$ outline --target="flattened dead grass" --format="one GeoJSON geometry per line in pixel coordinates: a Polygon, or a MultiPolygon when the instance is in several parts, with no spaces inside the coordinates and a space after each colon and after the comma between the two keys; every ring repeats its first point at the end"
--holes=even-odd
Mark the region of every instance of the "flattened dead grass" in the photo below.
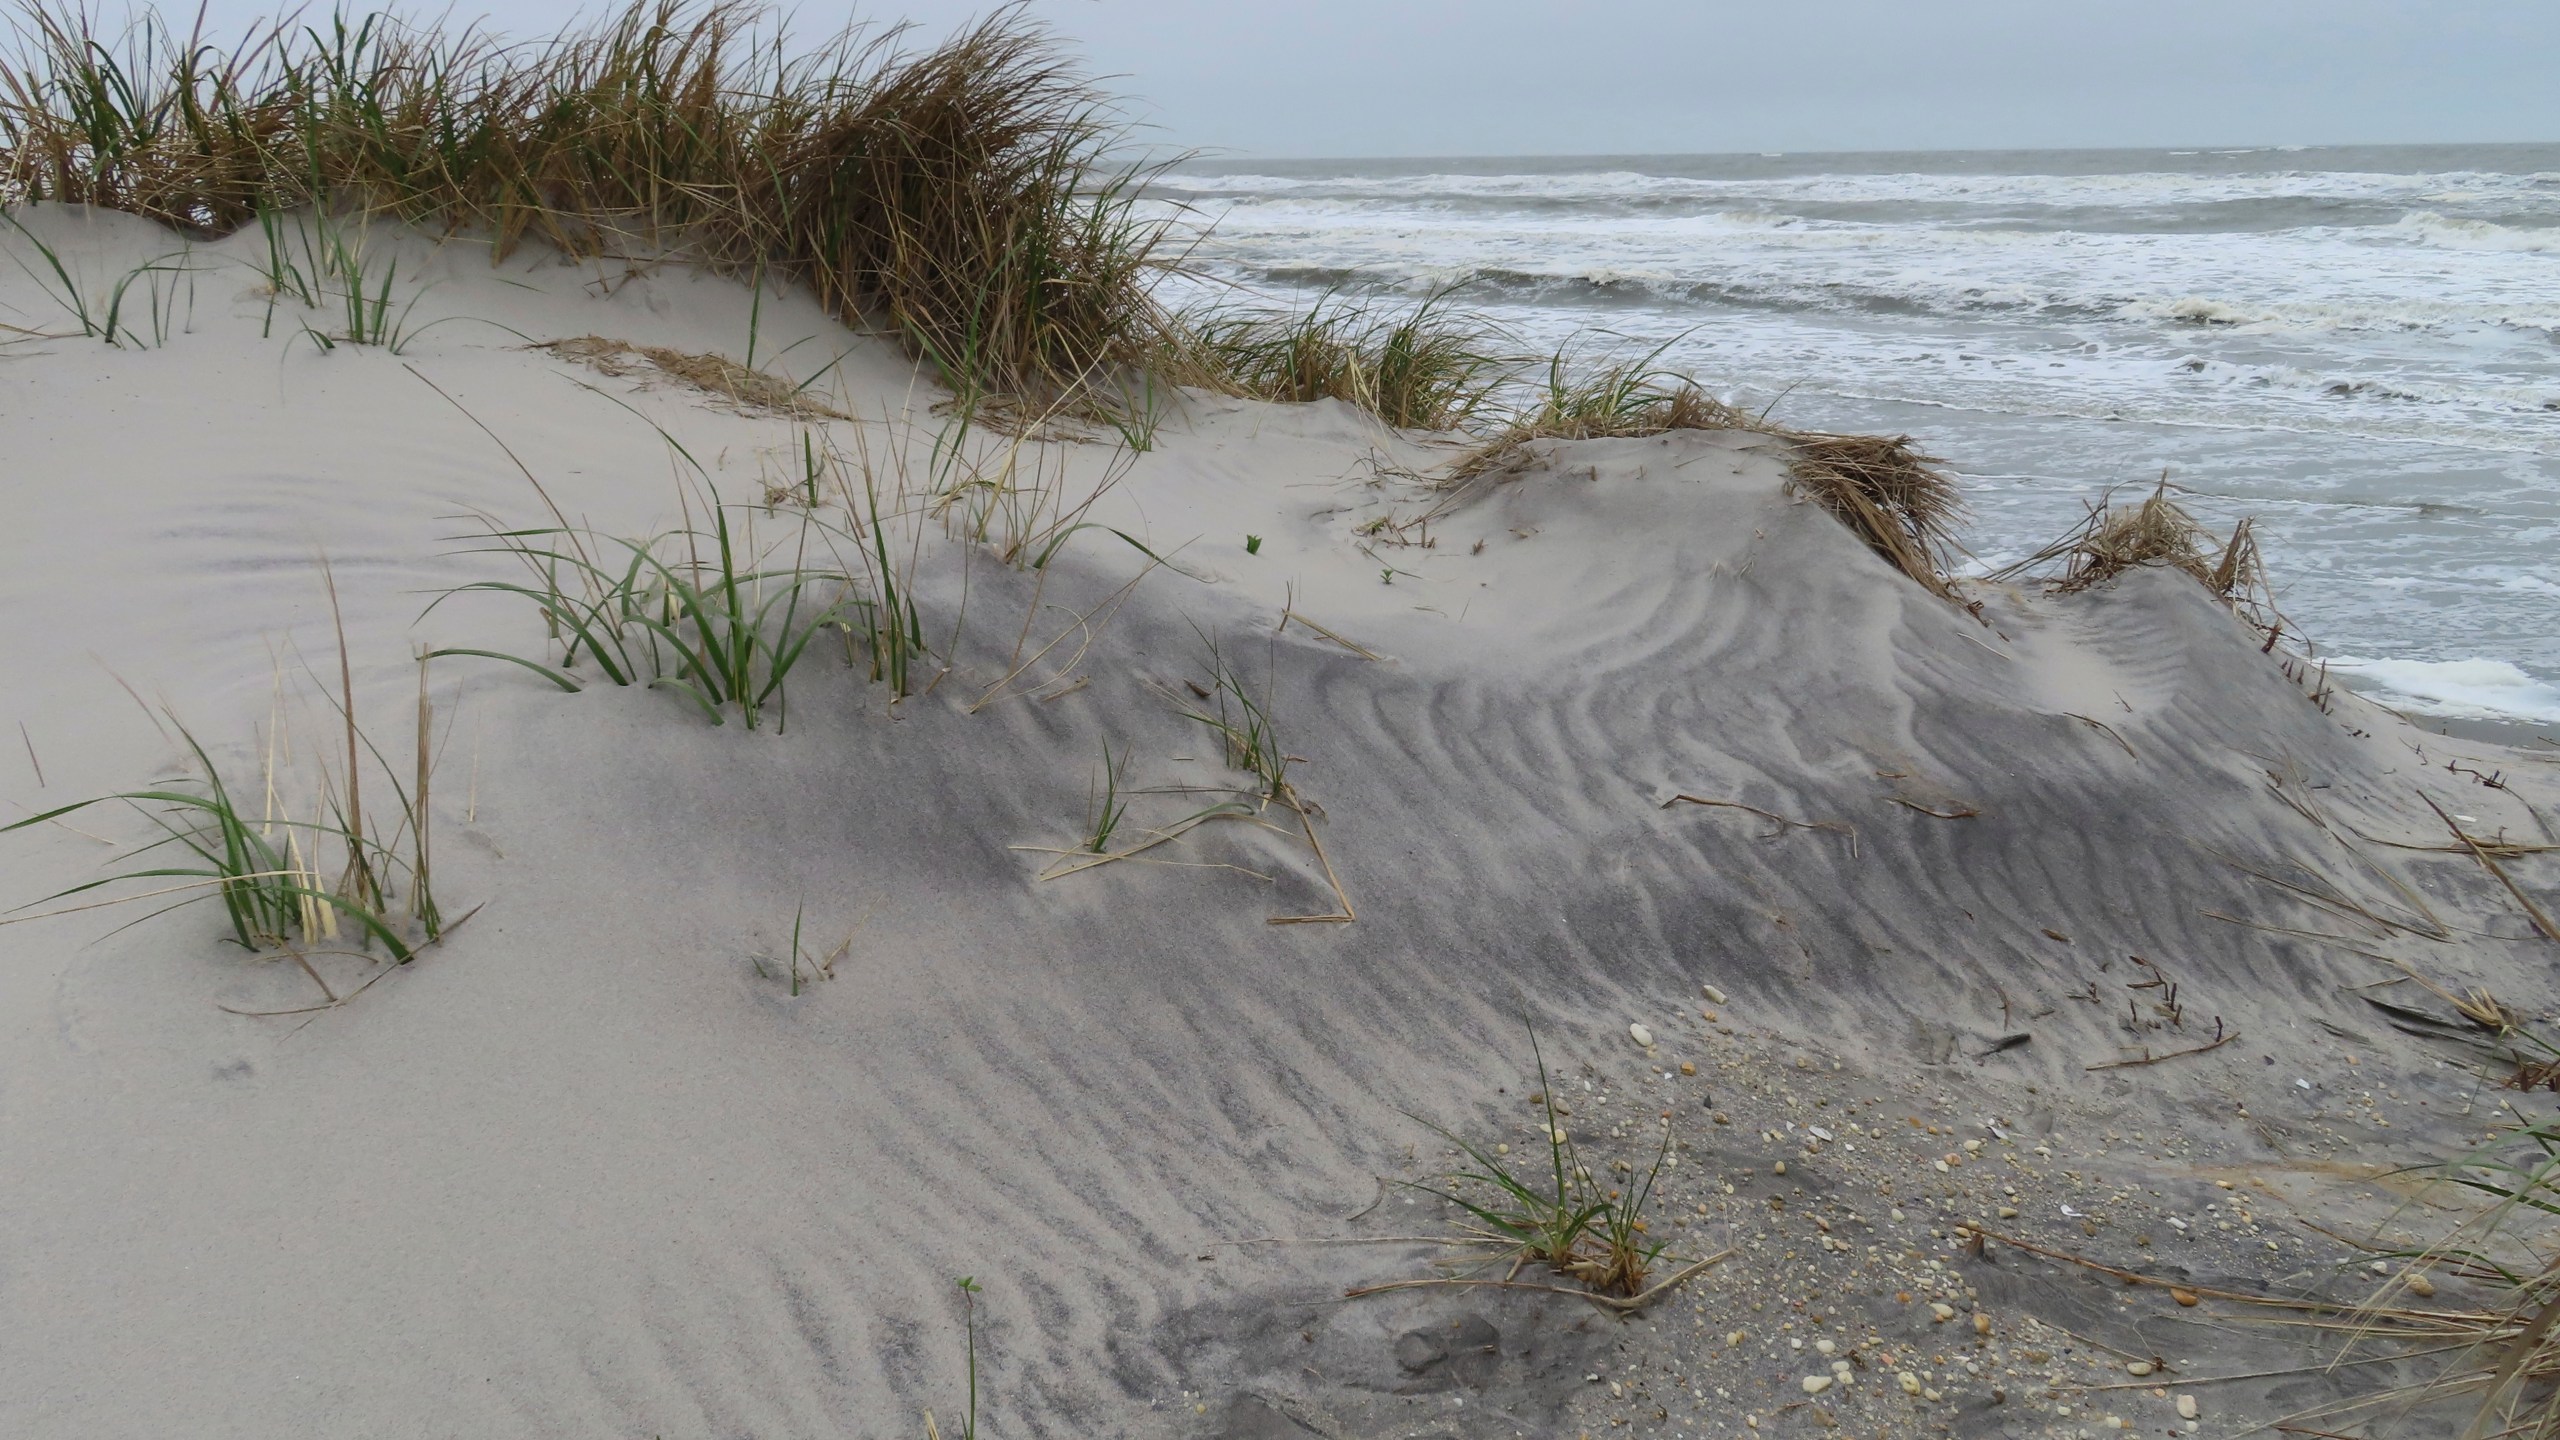
{"type": "Polygon", "coordinates": [[[612,377],[628,377],[645,367],[745,411],[801,419],[852,419],[783,379],[715,353],[690,353],[590,335],[543,343],[534,347],[585,365],[612,377]]]}

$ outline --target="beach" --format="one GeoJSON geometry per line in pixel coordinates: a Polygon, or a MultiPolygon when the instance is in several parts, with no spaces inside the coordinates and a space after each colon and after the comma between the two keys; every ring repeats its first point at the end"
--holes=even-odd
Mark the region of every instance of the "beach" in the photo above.
{"type": "MultiPolygon", "coordinates": [[[[935,345],[932,281],[844,295],[635,241],[285,206],[214,233],[51,198],[11,204],[0,266],[0,673],[10,677],[0,803],[0,1433],[18,1436],[1813,1436],[2243,1435],[2278,1420],[2373,1436],[2457,1435],[2532,1296],[2440,1247],[2477,1208],[2418,1170],[2533,1124],[2560,896],[2560,757],[2526,716],[2415,720],[2344,684],[2273,615],[2346,614],[2291,587],[2279,514],[2260,583],[2234,489],[2081,533],[2077,493],[2031,538],[1963,429],[1828,399],[1766,419],[1687,386],[1633,386],[1606,422],[1483,409],[1464,432],[1388,424],[1378,397],[1272,400],[1171,369],[1034,402],[935,345]],[[1584,1219],[1548,1252],[1504,1224],[1541,1198],[1584,1219]]],[[[2371,648],[2506,663],[2547,685],[2549,630],[2452,653],[2417,620],[2371,648]]]]}

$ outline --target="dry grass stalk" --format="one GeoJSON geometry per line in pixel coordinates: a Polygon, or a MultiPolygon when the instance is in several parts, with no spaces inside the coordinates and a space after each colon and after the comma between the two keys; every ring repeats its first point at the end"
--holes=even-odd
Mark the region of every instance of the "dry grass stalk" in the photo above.
{"type": "Polygon", "coordinates": [[[1016,4],[927,49],[909,48],[902,30],[845,30],[807,50],[787,43],[778,13],[752,0],[643,0],[539,42],[504,45],[486,31],[394,16],[268,21],[228,49],[147,13],[124,33],[101,35],[85,10],[31,0],[0,63],[0,204],[76,203],[140,214],[198,236],[221,236],[297,207],[352,208],[486,235],[499,255],[530,236],[583,256],[633,249],[705,263],[741,276],[797,279],[848,322],[881,322],[966,397],[1074,395],[1115,414],[1117,375],[1159,353],[1168,326],[1148,287],[1167,228],[1136,209],[1142,172],[1117,165],[1115,112],[1016,4]]]}

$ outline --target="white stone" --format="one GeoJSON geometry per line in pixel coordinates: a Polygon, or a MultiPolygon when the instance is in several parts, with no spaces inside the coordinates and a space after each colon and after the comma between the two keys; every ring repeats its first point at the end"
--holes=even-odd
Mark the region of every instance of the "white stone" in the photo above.
{"type": "Polygon", "coordinates": [[[1640,1022],[1629,1024],[1628,1031],[1630,1037],[1639,1047],[1648,1049],[1652,1048],[1655,1042],[1654,1037],[1649,1028],[1640,1022]]]}
{"type": "Polygon", "coordinates": [[[1702,993],[1705,999],[1717,1005],[1722,1005],[1728,1003],[1728,998],[1725,992],[1712,983],[1702,985],[1702,993]]]}
{"type": "Polygon", "coordinates": [[[2176,1412],[2182,1420],[2193,1421],[2199,1418],[2200,1410],[2196,1398],[2191,1394],[2180,1394],[2174,1401],[2176,1412]]]}
{"type": "Polygon", "coordinates": [[[1802,1378],[1801,1387],[1807,1395],[1818,1395],[1830,1389],[1835,1382],[1832,1375],[1809,1375],[1802,1378]]]}

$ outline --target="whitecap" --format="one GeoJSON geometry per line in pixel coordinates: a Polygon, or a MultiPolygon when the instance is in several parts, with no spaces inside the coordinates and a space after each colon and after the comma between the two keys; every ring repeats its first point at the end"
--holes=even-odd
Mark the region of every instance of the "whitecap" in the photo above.
{"type": "Polygon", "coordinates": [[[2486,221],[2449,217],[2436,211],[2422,210],[2406,214],[2392,227],[2395,232],[2418,243],[2441,248],[2503,252],[2540,253],[2560,253],[2560,228],[2515,227],[2486,221]]]}
{"type": "Polygon", "coordinates": [[[2539,722],[2560,722],[2560,686],[2538,679],[2509,661],[2480,658],[2432,661],[2338,657],[2327,662],[2334,673],[2370,681],[2385,701],[2416,712],[2454,717],[2527,719],[2539,722]]]}

